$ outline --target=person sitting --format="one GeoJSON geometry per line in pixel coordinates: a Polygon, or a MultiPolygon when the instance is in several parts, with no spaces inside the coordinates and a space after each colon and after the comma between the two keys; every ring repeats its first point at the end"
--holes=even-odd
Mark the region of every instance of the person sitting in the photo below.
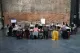
{"type": "Polygon", "coordinates": [[[17,31],[19,27],[17,26],[19,25],[15,25],[13,29],[13,37],[16,37],[17,31]]]}
{"type": "Polygon", "coordinates": [[[12,29],[13,29],[11,25],[8,29],[9,30],[8,35],[8,36],[12,36],[12,29]]]}
{"type": "Polygon", "coordinates": [[[56,26],[54,31],[53,29],[52,36],[52,40],[59,40],[59,35],[58,28],[56,26]]]}

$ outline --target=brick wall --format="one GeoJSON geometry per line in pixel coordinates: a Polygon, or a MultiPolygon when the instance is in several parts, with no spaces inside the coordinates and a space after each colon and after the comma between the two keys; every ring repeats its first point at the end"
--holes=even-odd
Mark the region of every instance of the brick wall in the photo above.
{"type": "Polygon", "coordinates": [[[10,23],[10,19],[12,18],[16,18],[18,22],[19,21],[23,21],[21,20],[30,21],[34,21],[32,22],[37,21],[41,20],[39,19],[42,18],[42,17],[46,19],[46,22],[61,22],[66,21],[64,22],[69,22],[70,16],[70,0],[5,0],[7,1],[3,0],[3,2],[4,6],[3,4],[4,12],[5,21],[6,25],[8,23],[10,23]]]}

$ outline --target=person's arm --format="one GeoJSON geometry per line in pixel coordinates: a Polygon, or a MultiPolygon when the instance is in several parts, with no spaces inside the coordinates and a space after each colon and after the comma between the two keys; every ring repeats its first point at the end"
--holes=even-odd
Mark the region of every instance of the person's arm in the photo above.
{"type": "Polygon", "coordinates": [[[37,27],[37,31],[39,32],[40,31],[37,27]]]}
{"type": "Polygon", "coordinates": [[[33,28],[33,33],[35,29],[36,28],[33,28]]]}

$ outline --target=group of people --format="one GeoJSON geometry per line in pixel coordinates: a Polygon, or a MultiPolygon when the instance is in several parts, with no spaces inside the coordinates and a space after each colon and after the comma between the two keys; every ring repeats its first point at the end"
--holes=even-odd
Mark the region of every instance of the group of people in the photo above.
{"type": "MultiPolygon", "coordinates": [[[[16,25],[18,24],[11,25],[7,27],[8,30],[7,35],[9,36],[16,37],[18,39],[26,38],[27,39],[45,39],[52,38],[52,40],[58,40],[59,39],[59,35],[60,36],[65,39],[68,39],[70,36],[71,32],[75,31],[73,30],[74,26],[70,27],[69,28],[68,24],[64,24],[63,22],[63,25],[58,24],[49,26],[45,25],[40,26],[37,24],[36,23],[35,27],[33,27],[27,26],[23,28],[23,27],[20,26],[22,25],[16,25]]],[[[75,28],[76,28],[76,27],[75,26],[75,28]]]]}

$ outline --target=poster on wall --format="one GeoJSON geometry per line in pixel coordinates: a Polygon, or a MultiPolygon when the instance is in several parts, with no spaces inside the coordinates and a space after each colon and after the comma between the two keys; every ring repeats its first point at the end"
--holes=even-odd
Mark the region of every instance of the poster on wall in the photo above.
{"type": "Polygon", "coordinates": [[[45,24],[45,19],[43,18],[41,18],[41,24],[45,24]]]}
{"type": "Polygon", "coordinates": [[[15,19],[11,19],[11,23],[16,23],[18,21],[15,19]]]}

